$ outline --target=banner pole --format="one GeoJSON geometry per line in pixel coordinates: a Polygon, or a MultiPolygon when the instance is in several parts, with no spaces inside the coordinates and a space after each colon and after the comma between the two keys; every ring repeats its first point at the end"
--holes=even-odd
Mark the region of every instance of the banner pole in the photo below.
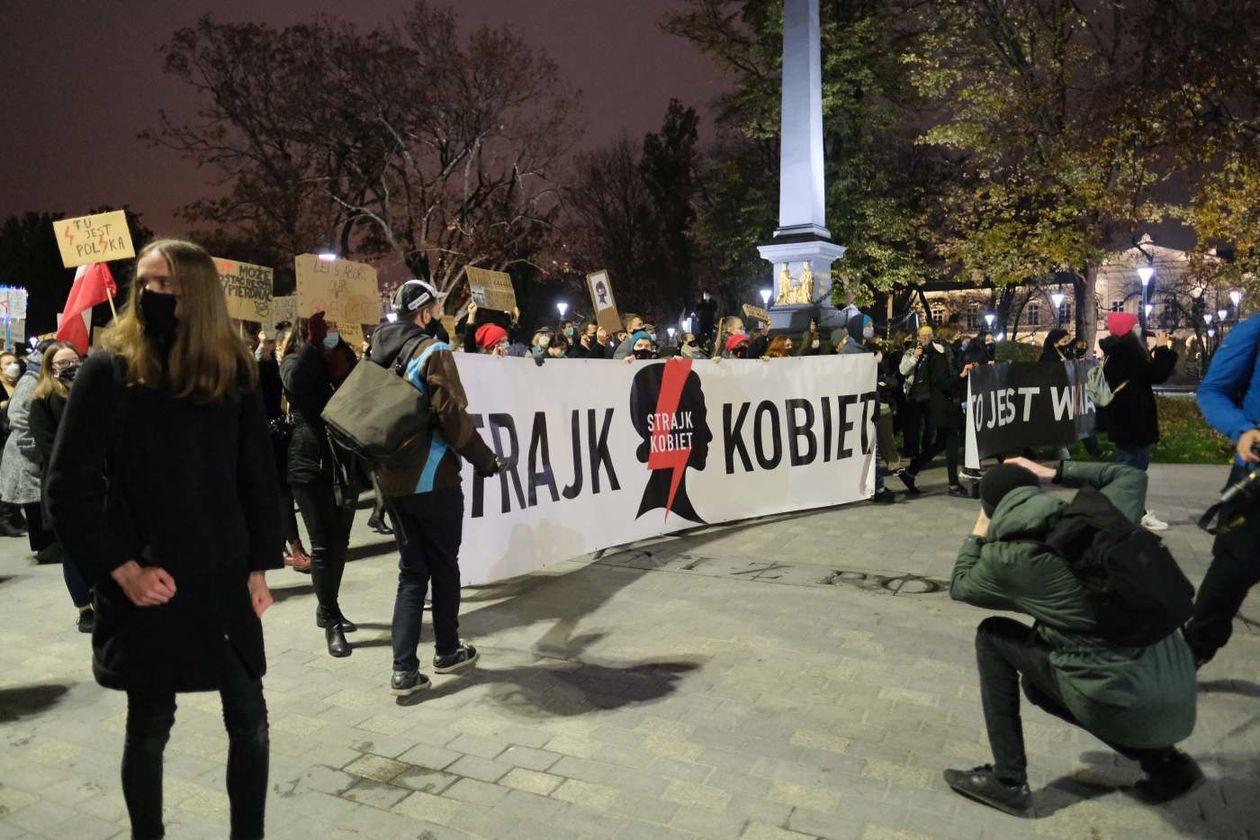
{"type": "Polygon", "coordinates": [[[117,313],[112,292],[106,284],[107,297],[110,307],[112,316],[116,321],[117,317],[117,313]]]}

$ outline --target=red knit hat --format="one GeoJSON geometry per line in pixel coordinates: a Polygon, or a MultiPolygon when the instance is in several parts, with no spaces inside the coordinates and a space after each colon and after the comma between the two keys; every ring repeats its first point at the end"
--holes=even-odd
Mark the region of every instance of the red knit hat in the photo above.
{"type": "Polygon", "coordinates": [[[488,350],[492,349],[502,341],[507,339],[508,335],[505,329],[493,323],[486,323],[477,329],[475,335],[476,342],[481,347],[488,350]]]}
{"type": "Polygon", "coordinates": [[[1108,332],[1114,336],[1123,336],[1130,333],[1138,321],[1137,316],[1131,313],[1125,312],[1111,312],[1107,318],[1107,324],[1108,332]]]}
{"type": "Polygon", "coordinates": [[[725,349],[728,353],[733,351],[741,345],[749,342],[748,336],[741,334],[732,334],[727,340],[725,344],[725,349]]]}

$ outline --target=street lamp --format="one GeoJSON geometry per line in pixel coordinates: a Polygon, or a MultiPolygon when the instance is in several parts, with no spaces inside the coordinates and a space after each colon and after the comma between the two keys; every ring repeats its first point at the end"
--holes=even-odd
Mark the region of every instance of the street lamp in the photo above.
{"type": "Polygon", "coordinates": [[[680,325],[684,333],[689,333],[692,329],[692,317],[686,317],[681,320],[680,325]]]}
{"type": "Polygon", "coordinates": [[[1203,316],[1206,325],[1210,325],[1214,316],[1210,313],[1205,313],[1203,316]]]}
{"type": "Polygon", "coordinates": [[[1154,308],[1152,304],[1144,304],[1144,314],[1148,320],[1154,308]]]}
{"type": "Polygon", "coordinates": [[[1218,321],[1223,324],[1227,320],[1228,314],[1228,310],[1224,308],[1217,310],[1218,321]]]}
{"type": "Polygon", "coordinates": [[[1147,329],[1147,318],[1149,315],[1149,309],[1147,304],[1148,298],[1148,288],[1151,280],[1155,273],[1155,269],[1149,263],[1149,255],[1148,258],[1148,264],[1138,268],[1137,271],[1142,287],[1142,327],[1144,334],[1147,329]]]}
{"type": "Polygon", "coordinates": [[[1229,297],[1235,309],[1235,319],[1240,320],[1240,312],[1239,308],[1242,295],[1242,291],[1239,289],[1232,289],[1229,293],[1229,297]]]}
{"type": "Polygon", "coordinates": [[[1056,317],[1056,326],[1061,326],[1062,322],[1062,304],[1066,296],[1060,291],[1051,294],[1050,297],[1055,309],[1056,317]]]}
{"type": "Polygon", "coordinates": [[[990,332],[991,332],[995,317],[994,313],[986,313],[984,316],[985,321],[990,332]]]}
{"type": "Polygon", "coordinates": [[[671,344],[674,344],[674,340],[676,332],[676,329],[673,327],[668,327],[667,331],[669,338],[671,344]]]}
{"type": "Polygon", "coordinates": [[[328,252],[321,252],[318,256],[319,259],[323,261],[336,261],[338,257],[336,253],[328,252]]]}
{"type": "Polygon", "coordinates": [[[763,301],[763,306],[768,306],[770,299],[772,295],[772,290],[766,288],[760,289],[760,295],[763,301]]]}
{"type": "Polygon", "coordinates": [[[556,303],[556,307],[559,313],[560,319],[562,322],[568,309],[567,302],[560,301],[556,303]]]}

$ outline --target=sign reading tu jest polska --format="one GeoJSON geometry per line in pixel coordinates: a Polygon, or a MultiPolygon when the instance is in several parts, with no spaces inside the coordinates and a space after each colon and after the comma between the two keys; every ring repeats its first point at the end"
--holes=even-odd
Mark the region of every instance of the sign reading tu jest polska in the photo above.
{"type": "Polygon", "coordinates": [[[119,210],[100,214],[58,220],[53,223],[55,237],[59,247],[64,266],[68,268],[135,257],[135,253],[124,211],[119,210]]]}

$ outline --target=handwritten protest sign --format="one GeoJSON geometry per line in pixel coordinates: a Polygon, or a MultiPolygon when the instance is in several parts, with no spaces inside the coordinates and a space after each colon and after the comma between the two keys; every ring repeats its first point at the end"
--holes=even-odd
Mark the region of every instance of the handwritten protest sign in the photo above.
{"type": "Polygon", "coordinates": [[[119,210],[100,214],[59,220],[53,223],[55,237],[58,243],[63,263],[67,268],[134,257],[135,253],[124,211],[119,210]]]}
{"type": "Polygon", "coordinates": [[[509,312],[517,307],[516,298],[510,275],[504,272],[468,266],[467,271],[472,298],[480,308],[509,312]]]}
{"type": "Polygon", "coordinates": [[[768,311],[763,308],[753,306],[749,304],[744,304],[742,308],[744,315],[752,319],[755,319],[767,324],[771,323],[768,311]]]}
{"type": "Polygon", "coordinates": [[[247,263],[218,258],[214,259],[224,291],[229,316],[237,320],[255,322],[268,325],[271,319],[271,304],[273,288],[273,269],[247,263]]]}
{"type": "Polygon", "coordinates": [[[324,311],[326,320],[356,324],[376,324],[380,321],[381,304],[376,271],[371,265],[345,260],[324,260],[310,253],[295,257],[297,284],[297,308],[299,317],[308,317],[317,311],[324,311]]]}
{"type": "Polygon", "coordinates": [[[272,297],[270,307],[270,327],[286,322],[291,324],[297,319],[297,295],[272,297]]]}
{"type": "Polygon", "coordinates": [[[361,350],[361,346],[365,339],[365,334],[362,325],[353,323],[343,322],[339,322],[330,326],[337,331],[344,342],[357,353],[361,350]]]}
{"type": "Polygon", "coordinates": [[[590,293],[597,324],[602,327],[610,333],[615,333],[622,328],[621,319],[617,309],[610,278],[606,270],[602,270],[587,275],[588,289],[590,293]]]}

